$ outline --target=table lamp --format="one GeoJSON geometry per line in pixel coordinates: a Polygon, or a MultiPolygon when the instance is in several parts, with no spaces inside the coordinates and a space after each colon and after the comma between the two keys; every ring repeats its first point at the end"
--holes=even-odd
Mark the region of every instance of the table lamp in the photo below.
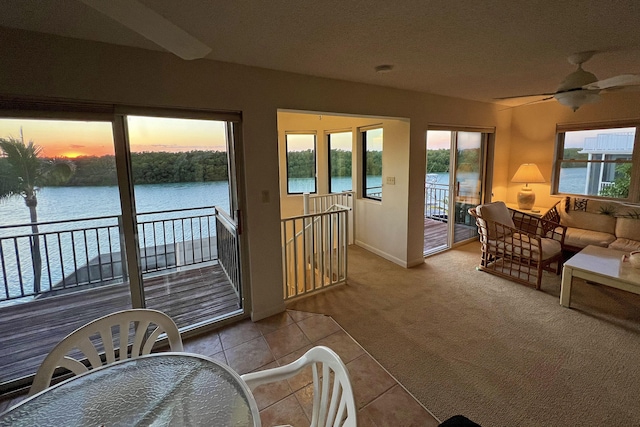
{"type": "Polygon", "coordinates": [[[518,205],[518,209],[529,210],[533,208],[535,201],[535,194],[530,186],[529,188],[528,183],[544,183],[545,180],[538,168],[534,163],[527,163],[520,166],[512,179],[512,182],[517,183],[525,183],[525,185],[520,191],[517,197],[518,205]]]}

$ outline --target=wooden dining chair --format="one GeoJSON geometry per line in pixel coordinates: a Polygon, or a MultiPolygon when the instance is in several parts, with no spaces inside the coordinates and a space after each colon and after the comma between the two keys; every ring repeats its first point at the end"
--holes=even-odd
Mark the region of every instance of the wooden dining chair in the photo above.
{"type": "Polygon", "coordinates": [[[64,368],[77,375],[119,360],[134,358],[151,353],[154,344],[160,334],[166,333],[171,351],[183,351],[181,336],[177,326],[169,316],[160,311],[148,309],[132,309],[115,312],[97,319],[75,330],[58,343],[46,357],[36,373],[29,395],[37,393],[49,387],[56,368],[64,368]]]}
{"type": "Polygon", "coordinates": [[[281,381],[297,375],[310,366],[312,367],[313,379],[313,401],[312,418],[310,427],[329,426],[356,427],[356,418],[357,414],[353,392],[347,368],[337,354],[329,348],[324,346],[315,346],[298,359],[287,365],[261,371],[241,375],[241,377],[252,390],[261,385],[281,381]]]}

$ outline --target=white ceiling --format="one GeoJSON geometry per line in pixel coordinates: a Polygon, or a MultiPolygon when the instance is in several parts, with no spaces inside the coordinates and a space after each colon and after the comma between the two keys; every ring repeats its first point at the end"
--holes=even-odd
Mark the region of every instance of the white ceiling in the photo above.
{"type": "MultiPolygon", "coordinates": [[[[209,59],[306,74],[413,90],[487,102],[497,97],[554,91],[562,79],[575,68],[565,60],[572,53],[588,50],[600,51],[583,67],[602,79],[624,73],[640,73],[640,1],[634,0],[489,0],[324,0],[318,1],[296,0],[245,1],[239,0],[139,0],[213,49],[209,59]],[[382,64],[394,64],[393,72],[385,74],[375,74],[374,67],[382,64]]],[[[77,0],[1,0],[0,5],[0,26],[10,27],[161,51],[157,45],[77,0]]]]}

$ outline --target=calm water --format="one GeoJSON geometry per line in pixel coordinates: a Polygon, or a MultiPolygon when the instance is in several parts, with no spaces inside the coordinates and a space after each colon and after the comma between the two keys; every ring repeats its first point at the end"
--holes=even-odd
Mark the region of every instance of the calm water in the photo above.
{"type": "MultiPolygon", "coordinates": [[[[562,184],[559,189],[561,193],[580,194],[584,192],[587,173],[585,168],[561,168],[560,173],[562,184]]],[[[432,176],[436,184],[443,185],[447,185],[449,182],[449,173],[437,173],[428,175],[432,176]]]]}

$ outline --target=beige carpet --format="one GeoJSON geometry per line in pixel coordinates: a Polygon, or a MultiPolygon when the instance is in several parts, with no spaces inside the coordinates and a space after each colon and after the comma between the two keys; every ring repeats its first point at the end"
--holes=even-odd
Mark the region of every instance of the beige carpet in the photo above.
{"type": "Polygon", "coordinates": [[[479,243],[473,243],[426,259],[425,264],[412,269],[404,269],[355,246],[349,250],[349,284],[293,303],[290,308],[329,314],[428,408],[441,420],[456,414],[463,414],[485,426],[640,426],[640,296],[574,279],[571,310],[559,306],[560,277],[545,272],[541,291],[475,270],[479,257],[479,243]]]}

